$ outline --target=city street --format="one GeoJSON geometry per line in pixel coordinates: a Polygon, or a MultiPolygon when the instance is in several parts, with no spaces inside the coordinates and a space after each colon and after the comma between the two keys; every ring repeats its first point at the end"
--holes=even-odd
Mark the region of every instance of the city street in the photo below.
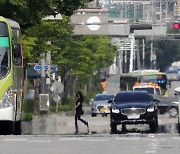
{"type": "MultiPolygon", "coordinates": [[[[22,153],[30,154],[34,153],[43,154],[47,154],[51,153],[56,154],[60,153],[69,154],[85,154],[83,153],[92,154],[107,153],[134,154],[141,153],[147,154],[145,153],[169,154],[170,153],[179,154],[180,148],[180,139],[177,128],[177,118],[169,118],[169,113],[159,115],[159,127],[157,133],[151,133],[148,125],[127,125],[127,131],[123,132],[121,130],[121,126],[118,126],[118,130],[117,134],[111,134],[110,129],[110,119],[109,114],[106,118],[99,115],[96,117],[91,117],[91,111],[89,106],[84,106],[85,114],[81,117],[88,121],[90,129],[90,133],[87,133],[87,128],[83,124],[79,122],[79,127],[80,131],[78,135],[74,135],[75,128],[74,127],[74,112],[71,111],[58,114],[45,115],[41,117],[34,118],[32,122],[27,125],[23,125],[23,135],[19,136],[12,135],[6,136],[0,136],[1,150],[1,154],[24,154],[22,153]]],[[[118,76],[114,76],[109,79],[108,86],[108,92],[116,93],[118,90],[118,76]]],[[[178,82],[173,82],[172,85],[171,92],[176,86],[180,86],[178,82]]]]}
{"type": "MultiPolygon", "coordinates": [[[[132,154],[143,153],[149,153],[168,154],[170,153],[179,154],[180,146],[180,139],[177,128],[177,118],[169,118],[169,113],[159,115],[159,127],[157,133],[150,133],[148,125],[127,125],[127,131],[123,132],[121,130],[121,126],[118,126],[118,130],[117,134],[111,134],[110,129],[110,119],[109,114],[106,118],[99,115],[96,117],[91,117],[90,110],[90,106],[84,106],[85,114],[81,117],[88,121],[90,129],[90,133],[87,133],[87,128],[83,124],[79,122],[80,131],[78,135],[74,135],[75,128],[74,127],[74,112],[71,111],[62,113],[57,115],[56,114],[52,114],[48,116],[44,115],[44,116],[33,119],[32,123],[24,125],[23,130],[24,135],[18,136],[13,135],[5,136],[0,136],[1,150],[2,154],[19,154],[23,153],[32,154],[30,153],[47,154],[51,153],[55,154],[58,153],[71,154],[69,153],[78,154],[85,153],[89,154],[93,153],[96,154],[103,153],[107,154],[112,153],[132,154]]],[[[119,79],[117,75],[108,79],[108,92],[117,93],[118,91],[119,79]]],[[[180,84],[177,82],[173,82],[172,85],[171,91],[180,84]]]]}

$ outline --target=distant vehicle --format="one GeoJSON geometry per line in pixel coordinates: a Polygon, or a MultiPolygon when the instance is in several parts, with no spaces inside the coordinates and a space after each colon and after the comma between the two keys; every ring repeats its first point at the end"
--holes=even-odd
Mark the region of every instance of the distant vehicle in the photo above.
{"type": "Polygon", "coordinates": [[[179,81],[180,79],[180,71],[178,70],[171,70],[167,72],[166,71],[167,79],[170,81],[179,81]]]}
{"type": "Polygon", "coordinates": [[[159,98],[160,102],[158,104],[158,108],[159,114],[162,114],[169,113],[169,117],[172,118],[174,118],[178,116],[178,99],[175,95],[172,99],[172,97],[164,98],[163,97],[159,98]]]}
{"type": "Polygon", "coordinates": [[[116,95],[110,94],[104,93],[106,94],[97,94],[92,101],[91,108],[92,113],[91,111],[92,118],[93,117],[97,116],[97,114],[100,114],[104,116],[104,115],[107,116],[105,115],[110,114],[110,110],[111,104],[115,96],[116,95]]]}
{"type": "Polygon", "coordinates": [[[112,104],[110,115],[110,120],[111,132],[114,133],[117,131],[117,125],[122,125],[122,129],[126,127],[124,126],[127,124],[149,124],[150,130],[154,132],[157,130],[158,126],[158,101],[157,99],[153,99],[153,97],[146,92],[140,91],[122,91],[124,92],[118,92],[112,104]]]}
{"type": "Polygon", "coordinates": [[[139,82],[135,83],[135,85],[133,87],[133,91],[145,91],[149,94],[156,95],[161,95],[161,90],[160,86],[156,85],[158,84],[150,83],[137,83],[139,82]]]}
{"type": "Polygon", "coordinates": [[[176,96],[178,105],[178,131],[180,135],[180,87],[176,87],[178,88],[175,88],[175,92],[174,95],[176,96]]]}
{"type": "Polygon", "coordinates": [[[162,72],[157,71],[159,70],[154,70],[148,69],[146,70],[139,70],[133,71],[129,73],[125,73],[120,76],[120,91],[125,91],[132,90],[133,87],[136,82],[143,83],[147,83],[151,82],[159,85],[161,89],[161,95],[166,96],[168,96],[167,84],[167,80],[166,73],[162,72]]]}

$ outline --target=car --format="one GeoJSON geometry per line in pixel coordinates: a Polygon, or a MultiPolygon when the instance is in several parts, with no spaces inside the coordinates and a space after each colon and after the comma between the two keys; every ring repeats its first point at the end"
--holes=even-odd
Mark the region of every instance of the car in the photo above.
{"type": "Polygon", "coordinates": [[[164,97],[159,98],[158,109],[159,112],[157,113],[162,114],[168,113],[170,118],[176,118],[178,115],[178,97],[174,96],[175,97],[162,98],[164,97]]]}
{"type": "Polygon", "coordinates": [[[98,115],[96,114],[101,114],[103,116],[107,116],[105,115],[110,114],[110,110],[111,104],[115,96],[116,95],[112,94],[105,93],[103,94],[96,94],[93,100],[92,99],[91,108],[91,116],[94,117],[98,115]]]}
{"type": "Polygon", "coordinates": [[[168,81],[179,81],[180,79],[180,71],[178,70],[171,70],[167,72],[166,73],[168,81]]]}
{"type": "Polygon", "coordinates": [[[110,121],[111,133],[113,133],[117,132],[117,125],[122,125],[122,131],[124,131],[125,127],[125,125],[130,124],[149,124],[150,129],[153,133],[154,132],[158,129],[158,100],[153,98],[152,95],[151,95],[144,91],[122,91],[118,93],[117,93],[111,107],[110,114],[110,121]]]}
{"type": "Polygon", "coordinates": [[[160,86],[156,85],[158,84],[153,83],[149,82],[151,83],[135,83],[135,84],[132,89],[134,91],[145,91],[149,94],[156,95],[161,95],[161,90],[160,86]]]}
{"type": "Polygon", "coordinates": [[[157,96],[158,95],[153,95],[154,98],[159,100],[158,107],[159,114],[164,114],[169,113],[169,117],[172,118],[176,118],[178,116],[179,108],[178,110],[179,106],[179,100],[180,92],[178,92],[178,88],[175,88],[174,92],[174,96],[165,97],[157,96]]]}
{"type": "Polygon", "coordinates": [[[178,122],[177,127],[178,125],[178,131],[180,135],[180,87],[176,87],[178,88],[175,88],[174,93],[175,91],[174,95],[176,98],[176,102],[178,105],[177,104],[178,108],[178,122]]]}

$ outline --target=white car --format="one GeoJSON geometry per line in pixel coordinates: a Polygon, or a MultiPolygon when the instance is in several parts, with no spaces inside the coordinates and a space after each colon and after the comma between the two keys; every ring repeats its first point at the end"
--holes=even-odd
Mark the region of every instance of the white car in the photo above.
{"type": "Polygon", "coordinates": [[[91,106],[91,113],[92,117],[94,117],[98,115],[96,114],[101,114],[103,116],[107,116],[107,114],[110,114],[110,110],[111,104],[115,96],[116,95],[110,94],[97,94],[92,101],[91,106]]]}

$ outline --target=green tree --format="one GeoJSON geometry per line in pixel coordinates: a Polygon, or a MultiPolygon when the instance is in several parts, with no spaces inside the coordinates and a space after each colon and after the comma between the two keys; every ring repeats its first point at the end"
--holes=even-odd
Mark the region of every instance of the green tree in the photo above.
{"type": "Polygon", "coordinates": [[[180,45],[178,40],[174,41],[176,40],[163,40],[156,42],[156,46],[155,44],[157,50],[156,55],[157,53],[157,67],[161,69],[163,71],[169,66],[170,66],[172,62],[177,61],[179,61],[180,59],[180,45]]]}
{"type": "Polygon", "coordinates": [[[43,18],[48,15],[55,15],[59,13],[60,13],[67,16],[71,16],[74,12],[76,10],[81,7],[84,7],[87,2],[92,0],[89,0],[43,0],[20,0],[22,1],[16,0],[1,0],[0,3],[0,12],[1,16],[15,20],[20,23],[21,27],[26,29],[27,27],[32,26],[41,22],[42,18],[43,18]]]}

